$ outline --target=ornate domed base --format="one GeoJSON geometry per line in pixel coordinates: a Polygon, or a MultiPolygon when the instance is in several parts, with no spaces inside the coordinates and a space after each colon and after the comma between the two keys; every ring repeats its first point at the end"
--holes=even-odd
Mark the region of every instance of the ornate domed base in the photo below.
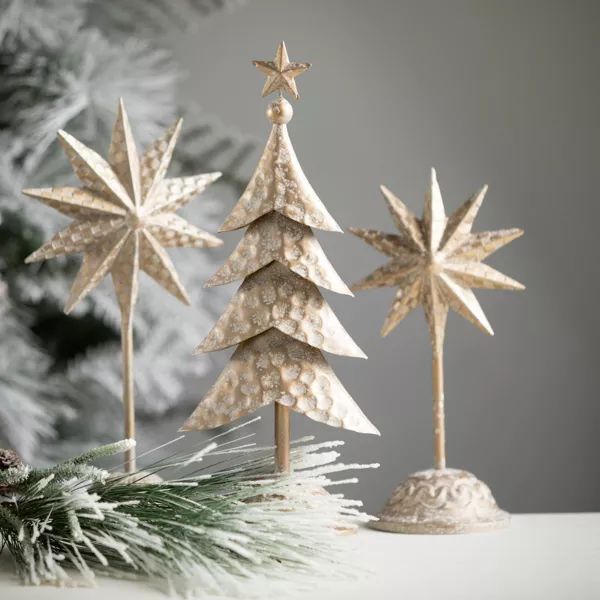
{"type": "Polygon", "coordinates": [[[378,516],[379,520],[371,523],[371,527],[380,530],[399,533],[430,534],[455,534],[494,530],[507,527],[510,521],[510,515],[499,508],[488,486],[467,471],[455,469],[429,469],[412,474],[396,488],[392,497],[378,516]]]}

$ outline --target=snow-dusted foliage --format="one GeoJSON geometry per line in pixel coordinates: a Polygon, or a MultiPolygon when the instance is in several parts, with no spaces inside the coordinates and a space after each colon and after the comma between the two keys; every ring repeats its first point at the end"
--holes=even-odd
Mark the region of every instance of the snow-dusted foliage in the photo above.
{"type": "Polygon", "coordinates": [[[292,444],[293,473],[274,476],[273,448],[257,448],[247,443],[248,435],[232,440],[223,433],[202,449],[179,453],[152,463],[146,470],[127,475],[91,466],[91,460],[123,451],[131,442],[125,441],[96,449],[54,467],[37,471],[21,464],[0,472],[0,540],[14,559],[18,573],[24,583],[92,584],[98,573],[147,580],[165,590],[189,597],[196,592],[242,597],[291,596],[297,588],[308,589],[324,579],[360,575],[357,558],[348,557],[342,534],[372,518],[360,511],[361,502],[346,498],[338,491],[327,493],[326,488],[357,482],[353,471],[378,466],[338,463],[340,442],[313,443],[309,437],[292,444]],[[350,472],[350,476],[340,479],[335,476],[350,472]]]}
{"type": "MultiPolygon", "coordinates": [[[[167,49],[161,46],[160,30],[198,19],[220,8],[229,8],[239,3],[232,0],[115,2],[106,0],[0,0],[0,271],[6,290],[0,334],[0,445],[12,446],[29,460],[58,459],[76,450],[121,436],[121,391],[118,334],[118,310],[111,285],[101,285],[69,318],[61,313],[79,258],[62,259],[24,266],[23,258],[66,224],[66,219],[56,212],[20,195],[23,188],[75,184],[70,165],[56,140],[56,131],[62,128],[102,154],[106,153],[119,96],[125,98],[137,141],[144,145],[159,135],[179,115],[184,115],[184,129],[169,173],[176,175],[220,170],[223,179],[189,210],[190,221],[209,231],[217,228],[220,215],[218,197],[236,197],[244,181],[244,160],[254,143],[203,113],[197,106],[180,106],[175,95],[179,68],[167,49]]],[[[194,303],[189,308],[166,296],[152,281],[142,280],[135,325],[136,343],[136,381],[140,427],[183,404],[189,407],[197,403],[201,378],[209,365],[207,357],[191,359],[191,352],[214,317],[201,284],[216,268],[214,255],[203,251],[173,252],[175,264],[194,303]]]]}

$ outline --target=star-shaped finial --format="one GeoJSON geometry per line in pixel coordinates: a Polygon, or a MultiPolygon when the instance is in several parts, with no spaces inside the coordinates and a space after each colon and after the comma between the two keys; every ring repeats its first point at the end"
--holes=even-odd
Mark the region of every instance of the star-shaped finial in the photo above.
{"type": "Polygon", "coordinates": [[[262,96],[264,97],[278,90],[286,91],[292,95],[296,100],[299,97],[297,88],[295,78],[311,67],[310,63],[302,63],[290,62],[284,41],[281,41],[278,47],[274,61],[263,61],[255,60],[251,62],[262,72],[268,76],[262,91],[262,96]]]}
{"type": "Polygon", "coordinates": [[[189,304],[189,298],[164,247],[213,247],[222,244],[221,240],[193,226],[174,213],[221,176],[218,172],[194,176],[169,179],[165,178],[182,122],[178,121],[139,158],[124,105],[121,99],[109,151],[108,162],[64,131],[59,131],[59,139],[82,186],[23,190],[26,195],[39,199],[49,206],[75,220],[27,258],[27,263],[75,253],[83,253],[83,262],[74,282],[65,309],[67,314],[111,272],[121,311],[125,317],[130,317],[136,300],[138,275],[140,268],[180,300],[189,304]]]}
{"type": "Polygon", "coordinates": [[[381,332],[384,337],[419,304],[423,305],[435,349],[442,348],[448,309],[451,308],[485,332],[493,336],[492,329],[471,288],[523,290],[525,286],[481,262],[495,251],[522,235],[522,229],[511,229],[472,233],[472,225],[487,190],[486,185],[447,218],[434,168],[432,169],[430,187],[426,197],[423,217],[420,221],[399,199],[382,185],[381,190],[388,204],[391,215],[400,234],[388,234],[374,230],[351,228],[350,231],[390,258],[390,261],[353,286],[353,291],[381,287],[398,287],[395,298],[381,332]]]}

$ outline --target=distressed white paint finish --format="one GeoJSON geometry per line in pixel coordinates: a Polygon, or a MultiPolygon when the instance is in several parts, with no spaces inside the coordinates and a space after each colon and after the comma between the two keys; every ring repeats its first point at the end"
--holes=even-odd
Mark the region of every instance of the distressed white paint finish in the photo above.
{"type": "Polygon", "coordinates": [[[381,512],[377,515],[380,519],[372,524],[373,528],[396,533],[443,534],[470,533],[498,529],[508,527],[510,520],[509,514],[499,508],[488,486],[470,473],[464,470],[443,468],[445,469],[431,469],[415,473],[399,484],[381,512]]]}

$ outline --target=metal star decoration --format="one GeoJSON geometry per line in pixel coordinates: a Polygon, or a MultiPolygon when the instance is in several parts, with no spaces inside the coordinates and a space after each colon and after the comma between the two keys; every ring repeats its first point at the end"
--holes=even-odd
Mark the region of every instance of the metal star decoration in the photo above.
{"type": "MultiPolygon", "coordinates": [[[[58,137],[82,186],[23,190],[25,194],[37,199],[75,220],[27,258],[27,263],[83,252],[83,262],[73,284],[65,309],[67,314],[110,273],[112,277],[122,317],[122,334],[124,365],[124,403],[126,410],[126,437],[133,437],[133,381],[132,364],[133,342],[132,318],[138,290],[139,270],[143,271],[181,301],[189,304],[188,296],[166,251],[167,247],[215,247],[223,243],[218,238],[192,225],[174,213],[221,176],[218,172],[186,177],[169,179],[165,177],[182,124],[181,119],[168,129],[164,136],[153,142],[140,158],[137,151],[123,101],[121,99],[111,140],[108,161],[64,131],[58,132],[58,137]]],[[[134,468],[131,460],[128,468],[134,468]]]]}
{"type": "Polygon", "coordinates": [[[296,100],[299,97],[297,88],[295,78],[311,67],[310,63],[304,63],[290,62],[284,41],[281,41],[277,49],[274,61],[263,61],[255,60],[251,62],[262,72],[268,76],[262,91],[262,96],[264,97],[276,91],[286,91],[292,95],[296,100]]]}
{"type": "Polygon", "coordinates": [[[523,285],[481,262],[503,246],[522,235],[523,231],[517,228],[473,233],[472,227],[487,190],[486,185],[447,218],[435,172],[432,168],[422,219],[418,219],[392,192],[382,186],[382,191],[399,234],[387,234],[376,230],[350,229],[353,233],[390,258],[389,262],[352,286],[353,291],[381,287],[398,287],[394,301],[382,329],[382,336],[386,335],[419,304],[423,306],[432,342],[432,369],[434,469],[418,472],[400,484],[378,517],[375,528],[387,531],[409,533],[462,533],[500,528],[509,525],[509,515],[498,507],[488,487],[473,475],[463,470],[446,468],[443,348],[447,315],[451,308],[485,332],[493,336],[493,331],[471,288],[523,290],[523,285]],[[434,504],[423,498],[444,499],[434,504]],[[461,494],[454,494],[455,489],[462,489],[461,494]]]}
{"type": "Polygon", "coordinates": [[[497,250],[523,234],[519,228],[472,233],[472,225],[487,191],[487,185],[476,193],[449,217],[446,216],[436,173],[432,168],[430,185],[426,198],[423,216],[420,221],[387,187],[380,186],[399,234],[388,234],[375,230],[350,228],[350,231],[390,258],[389,262],[352,286],[354,291],[382,287],[398,287],[394,301],[381,331],[384,337],[392,330],[419,304],[423,305],[434,347],[442,348],[446,322],[449,307],[488,334],[493,335],[493,331],[471,288],[522,290],[525,286],[481,262],[497,250]]]}
{"type": "Polygon", "coordinates": [[[83,263],[75,280],[64,311],[68,313],[111,272],[123,317],[130,316],[136,298],[138,274],[141,269],[179,299],[189,304],[188,296],[164,247],[214,247],[223,243],[218,238],[195,227],[174,213],[219,177],[221,173],[211,173],[190,177],[170,179],[165,178],[182,122],[178,121],[139,158],[124,105],[121,100],[110,146],[108,162],[64,131],[57,134],[83,187],[79,188],[70,187],[27,189],[22,192],[37,199],[68,216],[73,217],[74,221],[26,259],[27,263],[75,253],[83,253],[83,263]]]}

